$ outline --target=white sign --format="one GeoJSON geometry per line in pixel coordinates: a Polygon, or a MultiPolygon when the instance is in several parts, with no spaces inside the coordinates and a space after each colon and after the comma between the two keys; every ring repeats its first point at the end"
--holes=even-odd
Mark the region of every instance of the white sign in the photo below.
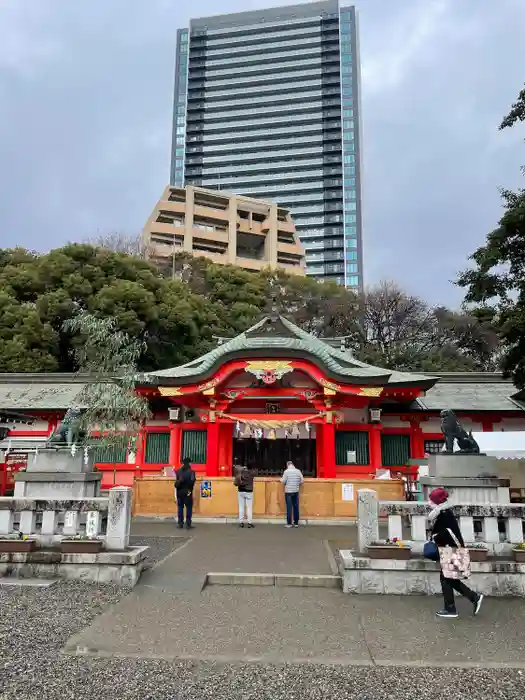
{"type": "Polygon", "coordinates": [[[357,452],[355,451],[347,451],[346,456],[347,465],[348,464],[355,464],[357,461],[357,452]]]}
{"type": "Polygon", "coordinates": [[[64,527],[67,528],[72,528],[72,527],[76,526],[77,513],[74,511],[67,511],[65,514],[64,523],[64,527]]]}
{"type": "Polygon", "coordinates": [[[99,525],[99,513],[95,511],[88,511],[86,521],[86,535],[89,537],[95,537],[98,535],[99,525]]]}
{"type": "Polygon", "coordinates": [[[350,483],[346,483],[342,484],[342,500],[345,501],[353,501],[354,499],[354,485],[350,483]]]}

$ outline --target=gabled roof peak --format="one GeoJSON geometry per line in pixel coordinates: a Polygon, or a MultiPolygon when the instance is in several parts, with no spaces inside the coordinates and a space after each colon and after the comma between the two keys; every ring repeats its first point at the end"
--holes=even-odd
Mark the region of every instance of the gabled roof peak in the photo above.
{"type": "Polygon", "coordinates": [[[187,383],[207,379],[228,359],[247,359],[257,357],[304,357],[310,359],[323,368],[328,376],[343,383],[417,385],[428,387],[432,386],[436,380],[432,377],[395,371],[372,366],[357,360],[349,351],[340,349],[302,329],[280,313],[271,313],[234,338],[219,338],[220,344],[215,348],[201,357],[178,367],[150,373],[150,377],[159,381],[168,379],[182,383],[187,383]]]}

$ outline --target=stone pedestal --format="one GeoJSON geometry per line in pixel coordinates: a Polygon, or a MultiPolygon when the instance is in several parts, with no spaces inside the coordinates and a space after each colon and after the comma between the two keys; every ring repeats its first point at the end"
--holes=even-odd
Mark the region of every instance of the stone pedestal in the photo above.
{"type": "Polygon", "coordinates": [[[439,453],[430,455],[428,459],[428,475],[431,477],[456,477],[479,478],[497,478],[498,472],[497,462],[496,458],[485,455],[477,454],[451,454],[439,453]]]}
{"type": "Polygon", "coordinates": [[[66,500],[70,499],[86,499],[100,496],[100,488],[101,474],[92,471],[91,466],[85,462],[82,448],[73,456],[69,447],[45,447],[40,449],[29,459],[27,471],[15,473],[14,498],[33,498],[66,500]]]}
{"type": "Polygon", "coordinates": [[[443,487],[448,491],[452,499],[458,503],[510,503],[509,489],[510,483],[508,479],[501,479],[497,477],[498,470],[496,458],[483,455],[440,454],[430,455],[428,462],[429,475],[419,478],[425,500],[434,488],[443,487]]]}

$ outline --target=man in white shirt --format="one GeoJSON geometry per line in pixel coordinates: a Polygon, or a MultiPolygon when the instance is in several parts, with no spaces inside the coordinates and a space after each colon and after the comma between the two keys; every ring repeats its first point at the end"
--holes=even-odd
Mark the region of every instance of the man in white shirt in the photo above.
{"type": "Polygon", "coordinates": [[[304,481],[301,471],[290,461],[288,461],[281,481],[284,485],[286,506],[286,517],[287,521],[286,528],[299,527],[299,494],[300,488],[304,481]]]}

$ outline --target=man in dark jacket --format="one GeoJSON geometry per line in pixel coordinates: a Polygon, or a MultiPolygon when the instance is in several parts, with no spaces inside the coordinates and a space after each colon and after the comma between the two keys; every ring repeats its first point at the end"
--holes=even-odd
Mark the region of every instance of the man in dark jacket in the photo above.
{"type": "Polygon", "coordinates": [[[184,509],[186,509],[186,525],[188,529],[192,528],[193,491],[196,479],[195,471],[193,470],[189,459],[185,458],[180,469],[176,471],[175,489],[178,509],[178,526],[181,530],[184,525],[184,509]]]}
{"type": "MultiPolygon", "coordinates": [[[[465,546],[457,519],[448,500],[449,494],[445,489],[440,487],[432,491],[429,497],[431,503],[434,507],[429,515],[429,519],[432,524],[431,536],[437,547],[448,547],[457,548],[458,542],[461,547],[465,546]]],[[[444,609],[437,612],[438,617],[453,618],[458,618],[454,596],[454,590],[461,594],[470,600],[474,608],[474,615],[478,614],[484,597],[468,588],[460,579],[453,579],[445,578],[441,570],[440,578],[444,601],[444,609]]]]}
{"type": "Polygon", "coordinates": [[[247,528],[254,528],[252,520],[253,516],[253,501],[254,479],[256,475],[255,469],[251,465],[248,467],[234,464],[234,484],[238,490],[239,524],[242,529],[245,524],[245,511],[247,520],[247,528]]]}

